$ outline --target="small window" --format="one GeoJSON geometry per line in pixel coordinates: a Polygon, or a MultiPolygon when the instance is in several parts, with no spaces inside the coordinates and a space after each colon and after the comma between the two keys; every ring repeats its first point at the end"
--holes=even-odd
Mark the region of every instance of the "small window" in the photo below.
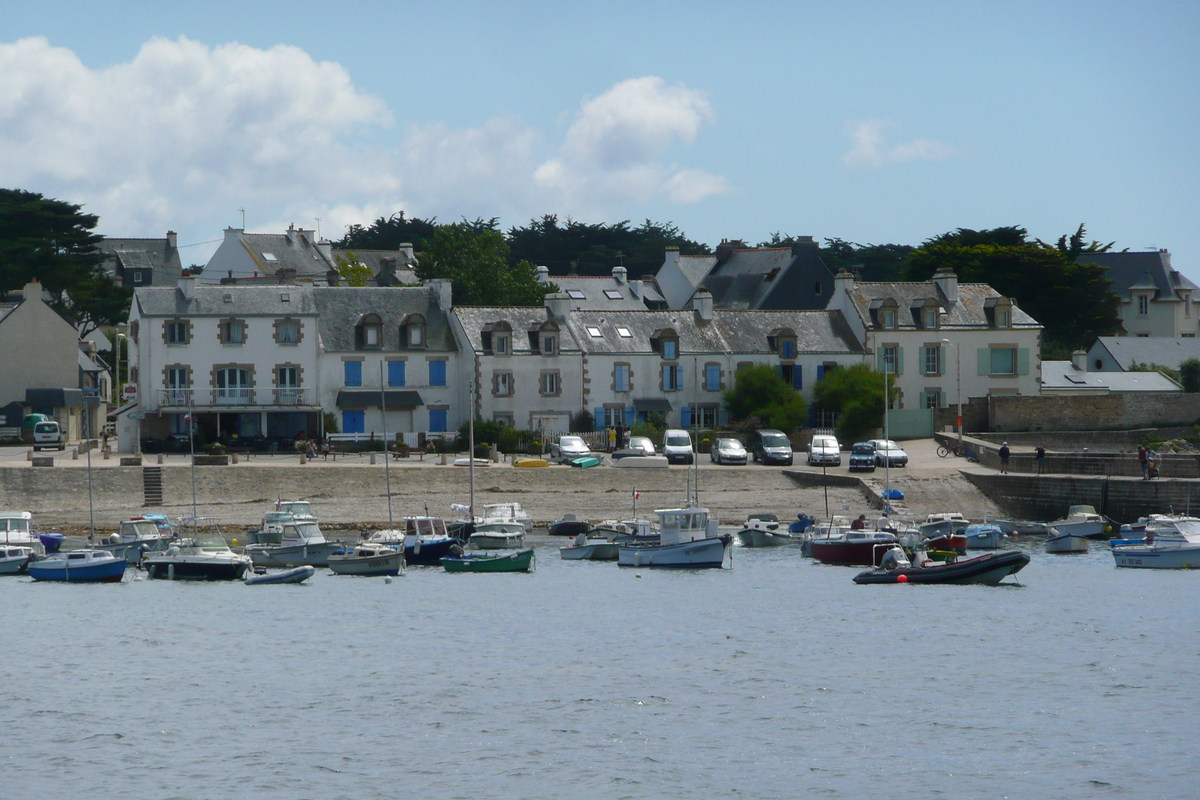
{"type": "Polygon", "coordinates": [[[555,338],[552,336],[543,336],[542,341],[542,350],[544,354],[550,355],[555,353],[555,338]]]}
{"type": "Polygon", "coordinates": [[[884,346],[882,349],[883,364],[885,373],[895,374],[897,371],[897,348],[894,346],[884,346]]]}
{"type": "Polygon", "coordinates": [[[245,339],[245,332],[244,323],[239,320],[228,320],[223,323],[224,344],[229,345],[239,345],[244,343],[245,339]]]}
{"type": "Polygon", "coordinates": [[[185,321],[167,322],[166,329],[167,344],[173,344],[180,345],[188,343],[188,325],[185,321]]]}
{"type": "Polygon", "coordinates": [[[630,330],[626,327],[622,326],[617,326],[616,330],[619,336],[623,338],[632,338],[632,334],[630,330]]]}
{"type": "Polygon", "coordinates": [[[379,343],[379,331],[378,327],[373,325],[364,327],[364,343],[368,346],[377,346],[379,343]]]}
{"type": "Polygon", "coordinates": [[[996,309],[996,326],[999,328],[1005,328],[1009,327],[1009,312],[1005,309],[996,309]]]}
{"type": "Polygon", "coordinates": [[[924,325],[926,329],[936,329],[938,326],[938,313],[936,309],[926,309],[924,313],[925,318],[924,325]]]}
{"type": "Polygon", "coordinates": [[[143,274],[139,271],[134,271],[132,278],[134,284],[141,284],[143,281],[143,274]]]}
{"type": "Polygon", "coordinates": [[[1016,348],[992,348],[990,352],[991,368],[991,374],[996,375],[1012,375],[1016,374],[1016,348]]]}
{"type": "Polygon", "coordinates": [[[604,291],[605,296],[610,299],[614,300],[618,300],[623,299],[622,295],[619,291],[610,289],[604,291]]]}
{"type": "Polygon", "coordinates": [[[496,373],[493,377],[493,394],[496,396],[510,396],[512,393],[512,377],[511,373],[496,373]]]}
{"type": "Polygon", "coordinates": [[[412,325],[408,327],[408,345],[411,347],[418,347],[423,345],[423,327],[416,325],[412,325]]]}
{"type": "Polygon", "coordinates": [[[819,295],[822,293],[822,283],[818,281],[814,283],[814,294],[819,295]]]}
{"type": "Polygon", "coordinates": [[[600,338],[602,335],[601,328],[594,326],[587,326],[586,329],[590,336],[594,338],[600,338]]]}
{"type": "Polygon", "coordinates": [[[894,310],[887,310],[883,312],[883,327],[889,329],[894,329],[896,326],[896,315],[894,310]]]}
{"type": "Polygon", "coordinates": [[[560,377],[558,372],[544,372],[541,376],[541,382],[540,393],[545,396],[552,396],[560,394],[560,377]]]}
{"type": "Polygon", "coordinates": [[[674,340],[664,340],[662,346],[663,358],[667,360],[674,360],[677,358],[678,348],[678,343],[674,340]]]}
{"type": "Polygon", "coordinates": [[[266,261],[274,262],[278,261],[277,257],[272,253],[263,251],[261,254],[266,261]]]}
{"type": "Polygon", "coordinates": [[[781,357],[785,359],[794,359],[796,352],[796,343],[790,339],[788,340],[784,340],[781,345],[781,357]]]}
{"type": "Polygon", "coordinates": [[[290,302],[290,293],[281,293],[280,298],[281,302],[290,302]]]}
{"type": "Polygon", "coordinates": [[[277,343],[282,344],[298,344],[299,340],[299,323],[295,320],[282,320],[277,325],[277,343]]]}
{"type": "Polygon", "coordinates": [[[233,297],[231,293],[225,293],[223,296],[223,301],[226,303],[232,303],[233,297]]]}
{"type": "Polygon", "coordinates": [[[572,299],[581,300],[586,299],[585,293],[580,290],[572,289],[567,292],[568,296],[572,299]]]}
{"type": "Polygon", "coordinates": [[[927,346],[925,349],[925,374],[934,375],[940,374],[940,346],[927,346]]]}
{"type": "Polygon", "coordinates": [[[1137,312],[1139,316],[1147,316],[1149,311],[1149,295],[1139,295],[1137,299],[1138,303],[1138,310],[1137,312]]]}
{"type": "Polygon", "coordinates": [[[497,355],[508,355],[508,336],[496,336],[494,339],[494,350],[497,355]]]}

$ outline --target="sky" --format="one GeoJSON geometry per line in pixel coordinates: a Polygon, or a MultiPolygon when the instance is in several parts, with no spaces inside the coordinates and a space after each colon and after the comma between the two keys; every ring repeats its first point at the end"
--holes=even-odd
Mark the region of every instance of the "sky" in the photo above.
{"type": "Polygon", "coordinates": [[[76,203],[100,217],[97,232],[114,237],[159,237],[178,230],[184,264],[205,263],[228,225],[278,233],[292,223],[336,240],[351,225],[398,213],[441,221],[497,217],[505,229],[548,214],[590,222],[670,222],[711,247],[727,237],[757,244],[775,233],[913,245],[952,229],[1020,225],[1047,242],[1086,224],[1089,237],[1130,250],[1170,249],[1174,266],[1200,284],[1200,4],[1192,2],[690,2],[411,2],[98,3],[6,3],[0,30],[0,184],[76,203]]]}

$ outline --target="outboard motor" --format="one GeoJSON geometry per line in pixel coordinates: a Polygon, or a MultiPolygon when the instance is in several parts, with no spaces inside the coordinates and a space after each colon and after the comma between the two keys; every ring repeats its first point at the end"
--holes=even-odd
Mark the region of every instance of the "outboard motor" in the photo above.
{"type": "Polygon", "coordinates": [[[911,563],[902,548],[895,546],[884,553],[880,561],[880,569],[889,570],[900,568],[910,567],[911,563]]]}

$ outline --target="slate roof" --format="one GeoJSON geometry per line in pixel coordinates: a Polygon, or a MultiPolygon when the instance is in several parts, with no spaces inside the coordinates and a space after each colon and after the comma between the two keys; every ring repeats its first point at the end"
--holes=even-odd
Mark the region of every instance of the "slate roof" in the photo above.
{"type": "Polygon", "coordinates": [[[1130,289],[1144,280],[1148,274],[1158,294],[1152,299],[1159,301],[1174,301],[1180,299],[1176,293],[1180,289],[1200,293],[1200,287],[1171,267],[1170,253],[1164,250],[1145,252],[1125,252],[1085,253],[1077,257],[1077,262],[1098,264],[1106,268],[1106,276],[1113,282],[1112,290],[1127,301],[1131,300],[1130,289]]]}
{"type": "Polygon", "coordinates": [[[701,283],[717,263],[716,255],[679,255],[678,267],[692,286],[696,287],[701,283]]]}
{"type": "MultiPolygon", "coordinates": [[[[877,330],[870,311],[881,307],[882,302],[892,297],[897,303],[897,322],[899,330],[918,330],[918,315],[913,313],[913,309],[920,308],[926,299],[937,299],[939,306],[947,312],[941,315],[939,325],[943,329],[991,327],[987,312],[988,300],[1000,299],[1001,294],[987,284],[957,284],[958,300],[952,304],[942,297],[936,284],[931,281],[906,283],[868,282],[856,282],[850,294],[857,311],[869,329],[877,330]]],[[[1011,323],[1014,328],[1042,327],[1039,323],[1014,304],[1012,308],[1011,323]]]]}
{"type": "MultiPolygon", "coordinates": [[[[571,297],[571,305],[573,309],[584,310],[643,310],[647,307],[641,296],[634,293],[634,288],[629,281],[619,281],[611,276],[552,276],[548,280],[559,287],[561,292],[575,292],[583,294],[583,298],[571,297]],[[619,297],[610,297],[608,293],[618,293],[619,297]]],[[[637,281],[637,288],[640,292],[647,286],[647,282],[637,281]]],[[[661,297],[654,291],[654,296],[661,302],[661,297]]]]}
{"type": "Polygon", "coordinates": [[[104,268],[110,275],[117,275],[118,261],[124,269],[143,269],[148,268],[152,270],[152,285],[163,285],[172,284],[178,280],[182,272],[182,265],[177,247],[172,247],[168,238],[112,238],[106,237],[97,245],[97,249],[111,257],[104,262],[104,268]]]}
{"type": "Polygon", "coordinates": [[[696,324],[692,310],[647,311],[592,312],[572,312],[567,319],[568,326],[583,351],[588,353],[605,354],[625,353],[645,354],[654,352],[650,340],[656,332],[672,329],[678,336],[680,353],[685,355],[691,353],[718,353],[727,351],[726,341],[718,325],[712,324],[701,326],[696,324]],[[601,331],[601,337],[592,337],[587,329],[590,325],[601,331]],[[618,326],[627,329],[631,335],[623,338],[617,330],[618,326]]]}
{"type": "MultiPolygon", "coordinates": [[[[512,328],[512,342],[511,353],[516,354],[528,354],[532,352],[528,331],[536,329],[549,320],[546,307],[472,307],[458,306],[452,311],[458,318],[470,345],[477,352],[483,352],[482,334],[485,328],[499,322],[507,322],[512,328]]],[[[568,330],[562,330],[560,324],[559,352],[579,352],[579,347],[568,330]]]]}
{"type": "Polygon", "coordinates": [[[1095,346],[1099,346],[1105,348],[1122,370],[1128,371],[1135,363],[1144,364],[1155,364],[1177,369],[1183,361],[1192,358],[1200,358],[1200,339],[1193,337],[1131,337],[1099,337],[1095,346]]]}
{"type": "Polygon", "coordinates": [[[711,293],[716,307],[727,309],[741,309],[756,308],[763,297],[772,288],[774,280],[794,261],[791,247],[779,248],[749,248],[732,250],[726,259],[715,264],[699,283],[711,293]]]}
{"type": "Polygon", "coordinates": [[[777,330],[789,329],[796,334],[797,353],[848,354],[862,354],[862,348],[840,311],[756,311],[714,310],[714,323],[719,325],[732,352],[770,353],[767,337],[777,330]]]}
{"type": "Polygon", "coordinates": [[[412,265],[407,264],[403,253],[397,250],[375,250],[352,248],[332,248],[335,266],[339,255],[346,256],[350,253],[355,254],[362,263],[372,270],[371,283],[378,286],[378,279],[387,259],[391,259],[395,262],[392,268],[398,283],[411,284],[419,284],[420,282],[412,265]]]}
{"type": "Polygon", "coordinates": [[[427,352],[454,351],[456,346],[446,315],[438,306],[430,289],[423,287],[340,287],[315,287],[311,289],[320,318],[319,327],[323,349],[327,352],[356,351],[356,326],[361,319],[369,314],[379,315],[382,326],[381,351],[427,352]],[[400,327],[413,314],[420,314],[425,320],[425,347],[408,349],[400,347],[400,327]]]}
{"type": "Polygon", "coordinates": [[[1076,391],[1121,392],[1144,391],[1183,391],[1180,386],[1159,372],[1088,372],[1076,370],[1071,361],[1043,361],[1041,365],[1041,381],[1043,391],[1058,391],[1069,390],[1076,391]]]}
{"type": "Polygon", "coordinates": [[[141,316],[158,317],[193,316],[213,317],[292,316],[315,315],[318,311],[313,298],[313,287],[288,285],[256,286],[198,284],[193,289],[194,297],[187,301],[177,286],[143,287],[134,290],[134,300],[141,316]]]}
{"type": "Polygon", "coordinates": [[[324,257],[310,237],[308,231],[296,229],[291,232],[291,237],[287,234],[241,233],[238,239],[254,263],[260,274],[274,275],[281,268],[294,269],[297,278],[313,278],[324,281],[329,270],[334,269],[334,264],[324,257]]]}

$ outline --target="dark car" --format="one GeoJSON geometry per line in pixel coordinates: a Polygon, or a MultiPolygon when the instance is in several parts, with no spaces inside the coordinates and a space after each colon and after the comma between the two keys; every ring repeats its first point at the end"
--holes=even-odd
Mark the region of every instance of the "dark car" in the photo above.
{"type": "Polygon", "coordinates": [[[786,434],[781,431],[773,429],[760,429],[751,433],[749,449],[754,460],[766,464],[775,463],[787,465],[793,465],[794,456],[791,443],[786,434]]]}
{"type": "Polygon", "coordinates": [[[850,471],[862,470],[865,471],[874,471],[876,468],[876,450],[873,442],[859,442],[852,446],[850,455],[848,461],[848,467],[850,471]]]}

